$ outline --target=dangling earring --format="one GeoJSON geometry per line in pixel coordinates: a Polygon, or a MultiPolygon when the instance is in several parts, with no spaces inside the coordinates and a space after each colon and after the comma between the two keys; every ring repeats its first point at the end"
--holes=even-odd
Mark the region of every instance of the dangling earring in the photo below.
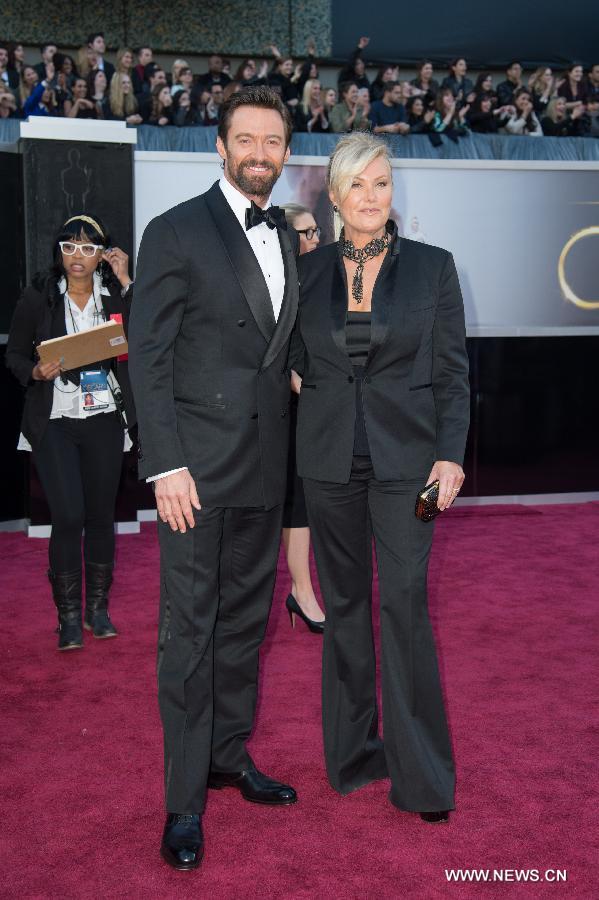
{"type": "Polygon", "coordinates": [[[337,205],[334,205],[333,208],[334,212],[338,212],[338,209],[337,205]]]}

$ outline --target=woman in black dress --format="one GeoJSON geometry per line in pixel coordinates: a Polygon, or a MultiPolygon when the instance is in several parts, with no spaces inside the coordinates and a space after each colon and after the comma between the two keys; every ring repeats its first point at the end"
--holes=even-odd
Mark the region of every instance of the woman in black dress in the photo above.
{"type": "MultiPolygon", "coordinates": [[[[283,536],[288,566],[292,581],[286,605],[294,628],[296,615],[303,619],[311,633],[323,633],[324,616],[316,598],[311,579],[309,559],[310,537],[302,480],[297,473],[295,451],[299,381],[295,375],[290,409],[290,435],[287,490],[283,518],[283,536]]],[[[300,236],[300,255],[309,253],[318,247],[320,230],[311,212],[305,207],[298,204],[289,203],[284,206],[287,220],[300,236]]]]}
{"type": "Polygon", "coordinates": [[[35,349],[42,341],[94,328],[113,318],[122,322],[126,331],[133,292],[126,253],[111,246],[109,234],[98,217],[81,214],[66,221],[59,231],[53,244],[53,265],[47,273],[36,276],[18,302],[10,328],[6,357],[7,365],[26,391],[19,449],[33,451],[33,459],[50,508],[52,529],[49,550],[49,578],[58,615],[59,631],[58,650],[69,650],[82,647],[82,532],[86,590],[85,627],[97,638],[112,638],[118,634],[108,615],[108,594],[112,579],[114,556],[114,509],[121,471],[123,450],[132,446],[127,431],[136,422],[125,359],[98,360],[81,368],[65,371],[59,359],[42,364],[35,349]]]}

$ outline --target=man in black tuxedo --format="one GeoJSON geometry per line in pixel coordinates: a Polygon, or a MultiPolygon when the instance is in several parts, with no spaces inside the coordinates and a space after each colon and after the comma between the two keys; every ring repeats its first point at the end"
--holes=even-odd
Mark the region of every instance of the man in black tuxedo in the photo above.
{"type": "Polygon", "coordinates": [[[291,124],[288,112],[275,93],[263,87],[236,92],[222,108],[216,147],[224,162],[224,175],[209,191],[158,216],[147,226],[140,249],[129,335],[130,372],[138,411],[141,476],[155,482],[161,555],[161,600],[158,666],[159,700],[165,740],[165,783],[167,818],[160,853],[175,868],[196,868],[203,854],[201,822],[207,788],[237,787],[245,800],[282,806],[297,801],[295,790],[258,772],[244,746],[253,727],[260,645],[265,633],[275,579],[287,466],[289,381],[286,368],[289,339],[298,308],[297,235],[286,224],[280,209],[268,206],[271,192],[289,155],[291,124]]]}

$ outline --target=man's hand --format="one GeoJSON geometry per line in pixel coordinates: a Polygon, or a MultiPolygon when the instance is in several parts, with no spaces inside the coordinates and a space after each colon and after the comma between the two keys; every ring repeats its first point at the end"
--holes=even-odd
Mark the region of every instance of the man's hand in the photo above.
{"type": "Polygon", "coordinates": [[[187,529],[186,524],[192,529],[195,524],[192,507],[200,511],[201,507],[194,480],[187,469],[157,479],[154,483],[158,515],[164,524],[169,524],[172,530],[185,533],[187,529]]]}
{"type": "Polygon", "coordinates": [[[295,370],[291,370],[290,385],[293,392],[299,395],[301,391],[302,379],[299,375],[295,370]]]}
{"type": "Polygon", "coordinates": [[[465,477],[463,470],[458,464],[448,461],[436,461],[427,480],[427,485],[439,479],[439,497],[437,503],[440,510],[444,510],[451,506],[463,484],[465,477]]]}

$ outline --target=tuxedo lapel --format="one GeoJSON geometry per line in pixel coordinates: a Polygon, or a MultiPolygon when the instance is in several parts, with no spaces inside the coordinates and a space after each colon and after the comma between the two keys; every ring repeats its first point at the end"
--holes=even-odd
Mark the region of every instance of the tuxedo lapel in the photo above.
{"type": "Polygon", "coordinates": [[[345,330],[347,317],[347,299],[348,295],[347,278],[342,256],[339,250],[336,258],[336,262],[332,278],[331,303],[331,332],[334,341],[351,368],[351,364],[347,355],[346,334],[345,330]]]}
{"type": "Polygon", "coordinates": [[[221,237],[225,250],[257,325],[265,340],[269,343],[273,336],[276,324],[269,292],[259,264],[238,220],[229,205],[217,182],[205,195],[206,202],[221,237]]]}
{"type": "Polygon", "coordinates": [[[299,292],[299,287],[295,257],[288,232],[277,227],[284,267],[285,287],[282,305],[276,327],[262,362],[261,368],[265,369],[273,362],[287,341],[294,326],[297,315],[299,292]]]}
{"type": "Polygon", "coordinates": [[[393,304],[396,300],[396,295],[395,287],[397,279],[397,268],[400,264],[401,240],[396,236],[382,266],[374,289],[371,306],[371,337],[370,348],[366,364],[368,366],[386,339],[389,331],[390,315],[393,304]]]}

